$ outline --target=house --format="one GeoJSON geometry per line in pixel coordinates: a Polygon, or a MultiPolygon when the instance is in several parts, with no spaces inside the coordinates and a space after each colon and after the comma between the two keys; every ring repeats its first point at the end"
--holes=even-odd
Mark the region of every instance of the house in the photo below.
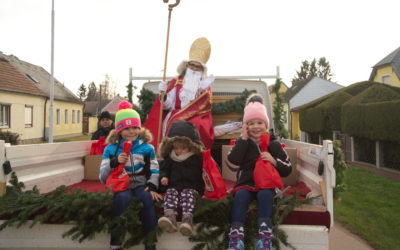
{"type": "MultiPolygon", "coordinates": [[[[288,122],[289,106],[285,99],[283,97],[283,101],[284,119],[284,125],[286,129],[287,131],[288,129],[288,122]]],[[[273,85],[269,85],[268,88],[270,94],[270,98],[272,106],[273,107],[277,106],[276,105],[276,100],[275,102],[276,96],[274,92],[272,91],[275,85],[274,83],[273,85]]],[[[286,93],[289,88],[288,87],[283,81],[278,92],[284,97],[286,93]]]]}
{"type": "Polygon", "coordinates": [[[399,47],[380,61],[375,65],[374,65],[369,79],[370,81],[379,82],[391,85],[392,86],[400,87],[400,47],[399,47]]]}
{"type": "Polygon", "coordinates": [[[83,118],[84,120],[84,126],[83,133],[86,134],[95,132],[98,128],[98,116],[100,116],[100,113],[104,111],[108,111],[109,112],[113,115],[115,115],[118,110],[118,106],[121,101],[126,100],[126,99],[121,97],[118,95],[111,100],[104,104],[97,101],[85,101],[84,111],[85,117],[83,118]]]}
{"type": "Polygon", "coordinates": [[[306,79],[299,81],[291,86],[287,91],[285,95],[286,100],[289,104],[290,115],[289,116],[289,130],[290,138],[300,140],[301,138],[299,118],[299,113],[297,108],[303,105],[321,97],[337,90],[344,87],[343,86],[333,82],[317,77],[310,77],[306,79]]]}
{"type": "Polygon", "coordinates": [[[117,95],[110,101],[101,109],[101,112],[108,111],[110,114],[115,115],[118,110],[118,107],[121,101],[127,101],[126,99],[118,95],[117,95]]]}
{"type": "Polygon", "coordinates": [[[9,63],[7,59],[0,54],[0,130],[19,134],[20,143],[35,143],[43,140],[44,136],[45,110],[47,99],[47,95],[36,86],[28,78],[9,63]]]}
{"type": "MultiPolygon", "coordinates": [[[[53,108],[54,112],[53,127],[53,136],[55,139],[77,135],[81,135],[82,133],[83,102],[61,83],[55,78],[54,87],[54,97],[53,108]]],[[[50,95],[50,81],[51,75],[46,70],[41,67],[24,61],[13,55],[8,56],[1,53],[2,57],[6,58],[7,61],[26,77],[39,89],[46,94],[48,98],[50,95]]],[[[49,123],[48,118],[48,112],[50,104],[48,99],[45,104],[45,125],[44,123],[45,131],[45,137],[47,140],[48,134],[49,123]]]]}

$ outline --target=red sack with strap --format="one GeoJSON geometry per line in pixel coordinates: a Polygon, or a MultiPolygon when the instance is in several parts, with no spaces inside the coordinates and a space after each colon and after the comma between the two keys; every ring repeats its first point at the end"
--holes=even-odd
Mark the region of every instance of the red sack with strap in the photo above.
{"type": "MultiPolygon", "coordinates": [[[[114,193],[127,190],[129,187],[130,178],[128,174],[125,171],[124,166],[125,168],[125,163],[120,163],[110,174],[107,179],[105,184],[107,188],[111,188],[113,193],[114,193]]],[[[123,153],[125,153],[128,155],[130,154],[130,150],[133,144],[129,141],[125,141],[123,145],[123,153]]]]}
{"type": "Polygon", "coordinates": [[[105,142],[106,138],[103,136],[101,136],[97,141],[93,142],[92,142],[91,146],[90,155],[102,155],[104,150],[107,145],[105,142]]]}
{"type": "MultiPolygon", "coordinates": [[[[253,176],[255,184],[257,189],[262,189],[277,188],[275,187],[281,188],[284,186],[281,178],[278,172],[272,164],[268,161],[263,161],[260,155],[256,161],[256,165],[255,167],[253,176]]],[[[261,152],[267,152],[268,147],[270,139],[268,134],[263,134],[260,138],[260,148],[261,152]]]]}
{"type": "Polygon", "coordinates": [[[227,189],[226,188],[225,183],[217,166],[217,164],[213,158],[212,158],[210,149],[203,152],[203,178],[205,185],[204,197],[211,200],[217,200],[221,199],[226,198],[226,193],[227,189]]]}

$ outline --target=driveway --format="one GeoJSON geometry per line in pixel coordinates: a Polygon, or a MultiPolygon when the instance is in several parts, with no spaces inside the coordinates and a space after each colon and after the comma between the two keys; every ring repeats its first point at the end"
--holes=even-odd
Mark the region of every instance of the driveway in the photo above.
{"type": "Polygon", "coordinates": [[[358,236],[352,233],[341,225],[339,222],[335,221],[334,227],[331,230],[329,234],[329,249],[332,250],[373,250],[373,248],[367,244],[367,242],[358,236]]]}

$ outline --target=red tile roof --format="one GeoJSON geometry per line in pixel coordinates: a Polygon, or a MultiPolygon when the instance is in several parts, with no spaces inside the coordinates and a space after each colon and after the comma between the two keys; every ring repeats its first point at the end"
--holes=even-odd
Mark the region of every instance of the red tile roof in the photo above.
{"type": "Polygon", "coordinates": [[[110,112],[112,114],[116,114],[116,113],[118,110],[118,106],[121,101],[125,100],[127,99],[123,98],[118,95],[117,95],[106,105],[105,105],[101,111],[101,112],[106,111],[110,112]]]}
{"type": "Polygon", "coordinates": [[[33,82],[29,80],[26,76],[22,74],[6,60],[0,57],[0,90],[15,92],[19,93],[35,95],[42,96],[48,96],[43,92],[39,88],[35,86],[33,82]]]}

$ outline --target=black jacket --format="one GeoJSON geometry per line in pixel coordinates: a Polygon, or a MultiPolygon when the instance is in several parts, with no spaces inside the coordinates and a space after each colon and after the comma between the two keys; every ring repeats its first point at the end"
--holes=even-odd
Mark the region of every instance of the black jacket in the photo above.
{"type": "Polygon", "coordinates": [[[106,130],[103,128],[98,128],[98,130],[94,132],[91,138],[91,140],[98,140],[99,138],[99,137],[103,136],[107,138],[108,135],[111,130],[111,129],[106,130]]]}
{"type": "Polygon", "coordinates": [[[184,161],[180,162],[173,161],[170,157],[166,157],[160,164],[160,180],[164,177],[168,177],[168,188],[174,188],[180,191],[186,188],[190,188],[194,189],[198,191],[201,196],[204,192],[204,182],[202,176],[203,169],[202,168],[202,155],[193,155],[184,161]]]}
{"type": "MultiPolygon", "coordinates": [[[[246,186],[255,187],[253,176],[255,166],[257,159],[260,154],[258,146],[255,142],[250,139],[245,140],[240,137],[236,140],[236,144],[228,155],[228,160],[232,163],[236,165],[240,166],[237,176],[238,178],[235,187],[240,186],[246,186]]],[[[290,161],[288,156],[282,147],[279,141],[275,140],[271,140],[268,148],[268,152],[276,159],[277,163],[275,167],[279,173],[281,177],[285,177],[289,175],[292,170],[290,161]]]]}

